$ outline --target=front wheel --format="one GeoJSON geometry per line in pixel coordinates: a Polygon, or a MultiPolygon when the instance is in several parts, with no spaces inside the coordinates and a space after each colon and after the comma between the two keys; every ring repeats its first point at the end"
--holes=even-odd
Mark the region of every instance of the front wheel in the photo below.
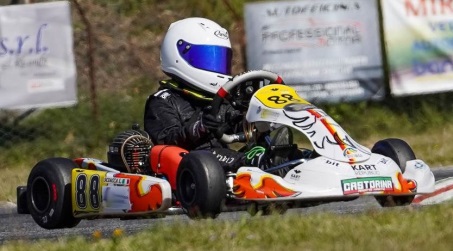
{"type": "MultiPolygon", "coordinates": [[[[415,155],[413,151],[409,145],[404,141],[400,139],[394,138],[387,139],[381,140],[375,144],[371,150],[374,153],[380,154],[390,158],[399,166],[402,173],[405,171],[407,161],[416,159],[415,155]]],[[[416,195],[398,196],[393,196],[377,196],[375,197],[379,204],[383,207],[399,206],[408,205],[411,203],[415,196],[416,195]]]]}
{"type": "Polygon", "coordinates": [[[47,229],[68,228],[76,226],[81,220],[74,217],[72,213],[71,190],[71,176],[72,170],[78,166],[71,160],[64,158],[50,158],[38,162],[32,169],[28,178],[26,198],[29,211],[36,223],[42,227],[47,229]]]}
{"type": "Polygon", "coordinates": [[[219,162],[210,151],[192,151],[183,157],[179,166],[177,174],[177,197],[178,199],[190,218],[215,218],[221,211],[222,205],[226,196],[226,180],[224,171],[219,162]]]}

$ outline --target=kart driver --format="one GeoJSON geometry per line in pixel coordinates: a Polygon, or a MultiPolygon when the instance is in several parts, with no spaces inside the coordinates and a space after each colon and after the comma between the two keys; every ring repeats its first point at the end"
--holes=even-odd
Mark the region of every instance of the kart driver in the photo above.
{"type": "MultiPolygon", "coordinates": [[[[171,24],[161,44],[161,70],[171,79],[161,81],[157,92],[149,96],[145,106],[144,123],[145,130],[150,136],[153,143],[158,144],[176,145],[189,151],[196,149],[208,149],[214,153],[224,168],[236,169],[245,163],[245,154],[229,149],[227,145],[220,142],[216,136],[221,135],[225,132],[234,133],[241,127],[242,115],[225,102],[221,107],[216,117],[204,109],[211,103],[213,97],[221,86],[231,78],[232,51],[228,32],[218,24],[205,18],[187,18],[171,24]]],[[[251,158],[250,164],[256,161],[263,152],[255,150],[256,158],[251,158]]]]}

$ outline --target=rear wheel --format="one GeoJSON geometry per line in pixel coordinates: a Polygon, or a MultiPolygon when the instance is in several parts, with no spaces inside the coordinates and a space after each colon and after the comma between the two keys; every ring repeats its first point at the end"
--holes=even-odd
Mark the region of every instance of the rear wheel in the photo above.
{"type": "MultiPolygon", "coordinates": [[[[375,144],[371,150],[374,153],[380,154],[386,156],[390,158],[397,163],[400,168],[402,173],[405,171],[407,161],[416,159],[415,155],[413,151],[409,145],[404,141],[400,139],[394,138],[390,138],[379,141],[375,144]]],[[[377,196],[375,197],[379,204],[383,207],[399,206],[408,205],[411,203],[415,196],[416,195],[402,196],[377,196]]]]}
{"type": "Polygon", "coordinates": [[[177,197],[178,199],[190,218],[214,218],[220,213],[226,194],[226,180],[224,172],[219,162],[210,151],[192,151],[183,157],[179,166],[177,176],[177,197]]]}
{"type": "Polygon", "coordinates": [[[26,198],[29,211],[36,223],[42,227],[47,229],[68,228],[76,226],[81,220],[74,217],[72,213],[71,190],[71,171],[78,166],[71,160],[64,158],[50,158],[41,161],[36,164],[31,171],[28,180],[26,198]]]}

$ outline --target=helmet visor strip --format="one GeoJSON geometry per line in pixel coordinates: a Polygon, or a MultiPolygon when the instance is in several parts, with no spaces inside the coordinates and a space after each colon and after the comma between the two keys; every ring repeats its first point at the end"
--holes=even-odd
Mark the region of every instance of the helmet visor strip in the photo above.
{"type": "Polygon", "coordinates": [[[208,71],[222,74],[227,75],[231,75],[231,70],[232,52],[231,48],[221,46],[211,45],[202,45],[192,44],[188,43],[183,40],[179,40],[177,44],[178,51],[181,57],[190,65],[195,68],[208,71]]]}

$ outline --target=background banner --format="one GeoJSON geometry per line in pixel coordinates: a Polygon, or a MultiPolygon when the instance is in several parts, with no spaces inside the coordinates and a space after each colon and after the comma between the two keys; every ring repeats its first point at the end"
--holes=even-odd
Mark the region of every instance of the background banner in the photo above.
{"type": "Polygon", "coordinates": [[[57,2],[6,6],[0,8],[0,108],[9,109],[21,109],[51,106],[67,106],[76,103],[76,70],[73,52],[73,37],[69,2],[64,1],[57,2]]]}
{"type": "Polygon", "coordinates": [[[357,1],[349,0],[304,0],[302,1],[287,1],[256,3],[249,3],[245,5],[245,17],[247,48],[247,66],[248,70],[263,69],[272,71],[281,75],[287,84],[294,86],[299,93],[308,100],[314,102],[335,102],[364,100],[368,99],[379,100],[385,96],[379,29],[378,6],[376,0],[357,1]]]}
{"type": "Polygon", "coordinates": [[[432,1],[416,0],[382,0],[382,4],[384,24],[384,32],[386,44],[386,51],[389,67],[390,88],[393,95],[398,96],[414,94],[432,93],[453,90],[453,1],[448,1],[436,0],[432,1]]]}

